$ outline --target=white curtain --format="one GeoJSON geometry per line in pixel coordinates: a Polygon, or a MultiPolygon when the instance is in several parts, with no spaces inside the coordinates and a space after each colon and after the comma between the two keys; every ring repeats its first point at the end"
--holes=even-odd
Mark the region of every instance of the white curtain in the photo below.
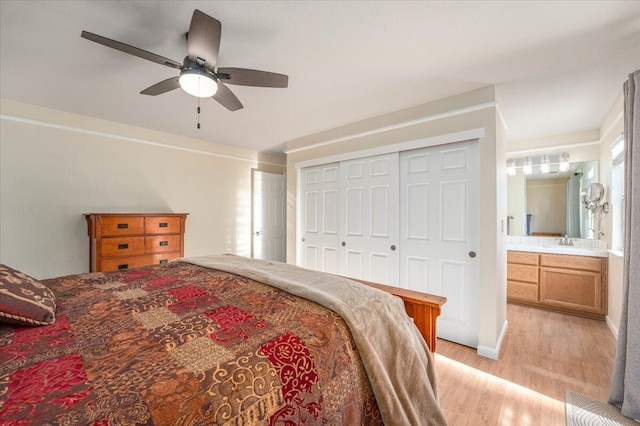
{"type": "Polygon", "coordinates": [[[572,238],[582,238],[584,234],[581,233],[581,229],[580,213],[581,209],[580,184],[580,176],[576,173],[572,173],[566,185],[566,234],[572,238]]]}
{"type": "Polygon", "coordinates": [[[625,121],[624,129],[625,151],[625,215],[624,276],[623,302],[616,357],[609,402],[620,407],[623,415],[640,421],[640,70],[635,70],[624,85],[625,109],[624,113],[625,121]]]}

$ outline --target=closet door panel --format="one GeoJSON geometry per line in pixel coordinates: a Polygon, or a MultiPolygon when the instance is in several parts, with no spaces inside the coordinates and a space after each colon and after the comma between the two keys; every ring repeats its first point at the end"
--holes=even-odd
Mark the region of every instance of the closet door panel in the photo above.
{"type": "Polygon", "coordinates": [[[401,224],[401,249],[400,286],[449,298],[438,321],[438,336],[472,347],[477,347],[477,324],[479,289],[479,263],[476,255],[479,248],[479,217],[473,213],[478,211],[478,178],[477,161],[478,141],[468,141],[402,152],[400,158],[401,215],[404,219],[401,224]]]}
{"type": "Polygon", "coordinates": [[[340,208],[341,232],[340,259],[341,273],[348,276],[374,281],[389,285],[398,285],[399,279],[399,212],[398,208],[399,198],[399,153],[382,155],[340,162],[340,208]]]}
{"type": "Polygon", "coordinates": [[[301,215],[302,219],[302,237],[300,243],[302,247],[302,266],[312,269],[333,273],[339,273],[339,258],[338,253],[340,225],[339,216],[339,163],[332,163],[303,169],[300,175],[302,180],[301,185],[301,193],[304,199],[302,204],[305,208],[301,215]]]}

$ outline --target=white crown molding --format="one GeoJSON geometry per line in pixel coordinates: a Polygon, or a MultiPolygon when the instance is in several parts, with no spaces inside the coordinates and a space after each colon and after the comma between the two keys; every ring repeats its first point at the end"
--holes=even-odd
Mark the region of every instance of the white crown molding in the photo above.
{"type": "Polygon", "coordinates": [[[337,143],[361,137],[368,136],[392,130],[394,130],[451,117],[481,110],[489,108],[496,107],[497,103],[494,101],[484,103],[428,116],[413,120],[406,121],[386,126],[379,127],[369,130],[331,139],[305,146],[283,151],[287,155],[337,143]]]}
{"type": "Polygon", "coordinates": [[[588,141],[590,142],[585,142],[573,144],[559,145],[547,147],[539,148],[535,148],[523,150],[515,151],[508,151],[505,155],[509,156],[526,154],[538,152],[543,152],[560,151],[568,149],[575,148],[583,147],[593,145],[599,145],[601,141],[588,141]]]}
{"type": "Polygon", "coordinates": [[[464,131],[425,138],[394,144],[376,147],[363,150],[347,152],[330,156],[317,158],[297,162],[293,165],[297,169],[336,162],[351,160],[353,159],[404,151],[432,146],[477,139],[485,137],[485,128],[477,128],[464,131]]]}
{"type": "Polygon", "coordinates": [[[284,168],[286,168],[286,165],[275,163],[262,161],[255,159],[206,151],[197,149],[178,146],[151,141],[143,139],[86,129],[73,126],[64,125],[5,114],[0,114],[0,120],[12,121],[56,129],[60,130],[64,130],[96,136],[105,137],[136,143],[195,153],[222,158],[248,162],[255,164],[264,164],[284,168]]]}
{"type": "Polygon", "coordinates": [[[508,127],[505,120],[503,115],[499,104],[497,102],[496,104],[496,111],[499,118],[505,130],[508,130],[508,127]]]}
{"type": "Polygon", "coordinates": [[[609,126],[607,128],[604,132],[601,133],[600,137],[602,138],[608,134],[619,122],[623,120],[623,111],[620,111],[619,113],[609,126]]]}

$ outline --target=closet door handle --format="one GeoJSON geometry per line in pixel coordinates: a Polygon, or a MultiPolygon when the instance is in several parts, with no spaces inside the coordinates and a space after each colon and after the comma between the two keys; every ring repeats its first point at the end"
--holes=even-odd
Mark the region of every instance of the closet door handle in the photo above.
{"type": "Polygon", "coordinates": [[[341,247],[342,245],[344,247],[346,244],[345,240],[344,242],[343,240],[341,243],[341,247]]]}
{"type": "Polygon", "coordinates": [[[475,258],[476,256],[476,252],[474,251],[470,251],[468,254],[470,258],[475,258]]]}
{"type": "Polygon", "coordinates": [[[395,245],[391,245],[390,247],[391,251],[395,251],[396,250],[396,246],[395,245]]]}

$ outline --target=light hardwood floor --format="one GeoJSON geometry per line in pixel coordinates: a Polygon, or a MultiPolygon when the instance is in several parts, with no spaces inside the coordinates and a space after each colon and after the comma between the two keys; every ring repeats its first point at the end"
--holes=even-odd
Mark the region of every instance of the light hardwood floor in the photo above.
{"type": "Polygon", "coordinates": [[[565,425],[565,410],[564,406],[565,390],[571,390],[607,402],[615,355],[616,341],[605,322],[515,305],[507,304],[508,330],[503,342],[500,358],[496,361],[478,356],[474,349],[439,339],[435,359],[440,403],[449,425],[565,425]]]}

